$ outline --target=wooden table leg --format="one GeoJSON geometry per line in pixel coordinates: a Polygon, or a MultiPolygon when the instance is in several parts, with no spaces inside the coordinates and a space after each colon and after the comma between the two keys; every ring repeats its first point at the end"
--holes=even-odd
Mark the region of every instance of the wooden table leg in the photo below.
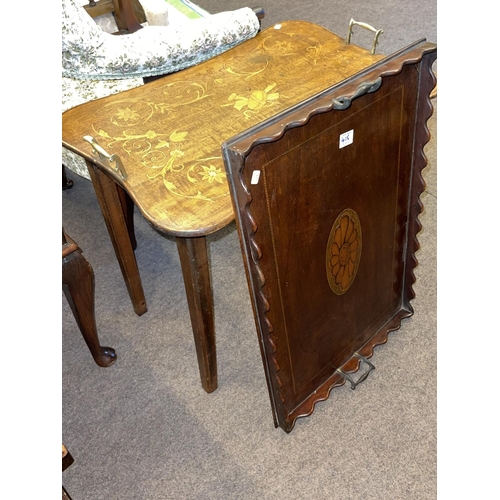
{"type": "Polygon", "coordinates": [[[73,187],[73,181],[67,178],[66,171],[66,169],[64,165],[62,165],[62,189],[64,190],[69,189],[73,187]]]}
{"type": "Polygon", "coordinates": [[[177,237],[176,239],[183,275],[194,337],[202,386],[207,393],[213,392],[217,387],[217,368],[213,304],[207,249],[206,237],[185,238],[177,237]]]}
{"type": "Polygon", "coordinates": [[[63,255],[62,266],[62,278],[63,290],[85,341],[96,363],[102,367],[108,367],[116,361],[116,357],[115,350],[110,347],[102,347],[99,341],[95,319],[95,297],[94,293],[95,289],[95,285],[94,274],[91,266],[81,253],[78,247],[67,255],[63,255]]]}
{"type": "Polygon", "coordinates": [[[134,214],[134,204],[129,196],[120,186],[116,185],[117,190],[123,210],[125,220],[130,240],[134,251],[137,249],[137,243],[135,235],[134,220],[133,218],[134,214]]]}
{"type": "Polygon", "coordinates": [[[140,316],[147,311],[146,302],[138,267],[134,252],[133,243],[134,237],[129,233],[130,221],[128,208],[122,204],[123,196],[119,195],[118,187],[115,182],[91,163],[87,161],[87,165],[108,231],[136,314],[140,316]]]}

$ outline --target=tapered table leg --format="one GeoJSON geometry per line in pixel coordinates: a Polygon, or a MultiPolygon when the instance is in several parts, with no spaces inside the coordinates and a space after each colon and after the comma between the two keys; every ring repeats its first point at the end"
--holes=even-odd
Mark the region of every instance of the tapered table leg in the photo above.
{"type": "Polygon", "coordinates": [[[130,220],[128,226],[126,215],[130,213],[130,209],[122,204],[123,197],[119,193],[117,184],[91,163],[87,162],[88,168],[107,228],[112,243],[136,314],[140,316],[147,311],[146,302],[138,267],[134,252],[134,247],[129,230],[130,220]]]}
{"type": "Polygon", "coordinates": [[[206,392],[210,393],[217,388],[217,368],[213,304],[207,249],[206,237],[186,238],[176,237],[190,314],[196,349],[202,386],[206,392]]]}
{"type": "Polygon", "coordinates": [[[116,359],[115,349],[108,347],[102,347],[99,341],[95,319],[95,306],[94,297],[95,285],[94,274],[91,266],[81,253],[80,249],[77,247],[65,256],[63,252],[62,269],[62,278],[63,290],[85,341],[96,363],[102,367],[107,367],[114,363],[116,359]]]}
{"type": "Polygon", "coordinates": [[[115,184],[120,200],[123,210],[126,225],[130,240],[134,251],[137,249],[137,243],[135,235],[134,218],[133,220],[134,212],[134,205],[129,195],[119,186],[115,184]]]}

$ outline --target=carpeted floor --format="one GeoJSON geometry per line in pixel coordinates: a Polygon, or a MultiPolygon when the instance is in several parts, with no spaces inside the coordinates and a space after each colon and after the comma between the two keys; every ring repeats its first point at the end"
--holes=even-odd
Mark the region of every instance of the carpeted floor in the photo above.
{"type": "MultiPolygon", "coordinates": [[[[424,174],[428,188],[421,198],[424,205],[416,286],[415,315],[389,336],[389,343],[376,349],[373,360],[377,368],[354,392],[346,386],[333,390],[328,401],[318,404],[312,417],[298,420],[294,431],[289,435],[274,427],[236,229],[234,223],[209,238],[218,352],[219,388],[209,396],[201,388],[186,299],[175,241],[157,234],[136,211],[137,255],[149,310],[142,318],[134,313],[90,182],[70,174],[75,187],[62,193],[63,226],[78,243],[96,275],[96,317],[101,343],[115,348],[119,358],[111,368],[99,368],[91,358],[64,296],[62,300],[62,439],[76,460],[63,474],[63,483],[74,500],[118,499],[123,500],[163,499],[182,500],[297,500],[316,499],[424,500],[436,498],[436,218],[437,211],[436,138],[437,99],[435,112],[429,123],[432,139],[425,149],[429,162],[424,174]]],[[[289,19],[311,20],[344,37],[350,17],[384,28],[378,51],[388,54],[422,37],[436,42],[436,6],[434,2],[353,2],[338,5],[329,1],[302,1],[266,0],[264,27],[289,19]]],[[[213,13],[245,6],[243,0],[198,0],[198,4],[213,13]]]]}

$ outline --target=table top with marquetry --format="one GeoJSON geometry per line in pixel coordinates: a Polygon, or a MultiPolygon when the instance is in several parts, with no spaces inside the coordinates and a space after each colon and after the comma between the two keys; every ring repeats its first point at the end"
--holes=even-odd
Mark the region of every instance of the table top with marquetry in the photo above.
{"type": "Polygon", "coordinates": [[[208,235],[235,219],[221,149],[224,141],[367,68],[384,57],[347,43],[344,39],[317,25],[301,21],[289,21],[264,30],[255,37],[224,53],[198,65],[127,91],[80,105],[65,112],[62,118],[62,137],[64,146],[82,156],[103,170],[125,189],[148,221],[164,234],[186,237],[208,235]],[[109,155],[119,155],[127,174],[125,179],[107,162],[100,159],[83,136],[92,136],[109,155]]]}

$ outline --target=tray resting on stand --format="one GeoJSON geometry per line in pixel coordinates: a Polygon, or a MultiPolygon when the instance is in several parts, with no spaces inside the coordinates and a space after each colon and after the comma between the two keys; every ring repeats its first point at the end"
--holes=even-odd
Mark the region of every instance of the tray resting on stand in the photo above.
{"type": "Polygon", "coordinates": [[[423,150],[430,137],[426,124],[433,112],[429,96],[436,83],[432,68],[437,53],[436,45],[419,41],[315,96],[225,142],[222,147],[244,259],[275,424],[290,433],[297,418],[310,415],[318,401],[327,399],[332,388],[349,381],[352,388],[365,379],[373,366],[370,361],[375,346],[386,342],[388,333],[399,328],[402,319],[413,314],[415,253],[419,247],[416,236],[421,227],[418,218],[422,210],[420,196],[425,187],[421,172],[427,163],[423,150]],[[356,382],[353,375],[365,360],[369,368],[356,382]]]}

